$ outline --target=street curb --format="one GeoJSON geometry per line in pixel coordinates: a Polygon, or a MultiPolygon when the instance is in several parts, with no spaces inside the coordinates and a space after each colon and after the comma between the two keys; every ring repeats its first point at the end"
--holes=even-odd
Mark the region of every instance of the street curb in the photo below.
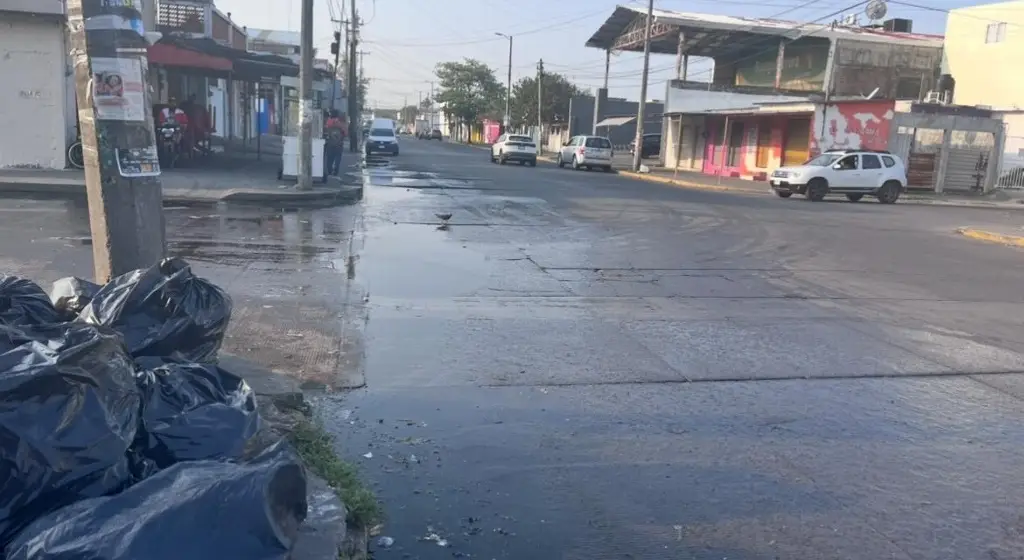
{"type": "Polygon", "coordinates": [[[982,241],[1010,246],[1020,247],[1024,248],[1024,236],[1020,236],[997,233],[993,232],[966,227],[957,228],[957,233],[969,238],[982,241]]]}
{"type": "MultiPolygon", "coordinates": [[[[265,192],[240,190],[236,189],[217,192],[208,189],[203,192],[216,194],[198,194],[188,189],[163,189],[163,200],[165,204],[214,204],[220,202],[227,202],[239,204],[290,205],[303,207],[353,204],[363,199],[363,187],[359,185],[349,185],[338,188],[317,188],[312,191],[301,191],[265,192]]],[[[25,198],[51,200],[56,199],[82,200],[87,197],[85,185],[81,184],[34,182],[0,182],[0,198],[25,198]]]]}
{"type": "Polygon", "coordinates": [[[752,194],[765,195],[771,194],[770,189],[763,190],[698,183],[649,174],[645,174],[628,171],[619,171],[618,174],[632,179],[663,184],[685,189],[724,192],[736,192],[752,194]]]}

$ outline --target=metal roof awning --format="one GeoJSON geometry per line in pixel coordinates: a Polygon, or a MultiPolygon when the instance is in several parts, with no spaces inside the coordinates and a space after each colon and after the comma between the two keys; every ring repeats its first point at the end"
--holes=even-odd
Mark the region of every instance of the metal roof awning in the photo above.
{"type": "MultiPolygon", "coordinates": [[[[815,40],[852,39],[865,42],[884,43],[899,43],[908,45],[942,47],[942,37],[935,35],[881,31],[867,28],[804,23],[766,18],[741,17],[671,11],[655,9],[653,13],[650,52],[656,54],[676,54],[679,47],[679,34],[683,35],[683,54],[714,57],[730,51],[763,49],[765,45],[777,45],[779,39],[794,40],[804,37],[811,37],[815,40]]],[[[619,5],[586,43],[587,47],[620,52],[643,52],[646,17],[646,10],[640,7],[619,5]]]]}
{"type": "Polygon", "coordinates": [[[632,116],[621,116],[619,117],[610,117],[606,118],[595,125],[597,127],[615,127],[623,125],[628,123],[634,121],[636,117],[632,116]]]}

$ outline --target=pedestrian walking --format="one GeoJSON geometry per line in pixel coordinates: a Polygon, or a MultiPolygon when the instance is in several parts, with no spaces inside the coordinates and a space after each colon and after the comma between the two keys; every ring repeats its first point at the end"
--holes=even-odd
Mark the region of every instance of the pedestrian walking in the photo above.
{"type": "Polygon", "coordinates": [[[344,150],[345,132],[345,125],[343,121],[339,116],[337,110],[332,110],[328,119],[325,125],[325,176],[339,176],[342,156],[344,150]]]}

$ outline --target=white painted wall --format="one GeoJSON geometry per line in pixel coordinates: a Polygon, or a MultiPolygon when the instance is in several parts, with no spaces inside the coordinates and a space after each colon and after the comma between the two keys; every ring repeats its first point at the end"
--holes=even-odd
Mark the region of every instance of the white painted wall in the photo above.
{"type": "Polygon", "coordinates": [[[805,101],[807,97],[801,97],[778,95],[761,95],[733,92],[700,90],[669,87],[664,112],[668,114],[677,113],[698,113],[712,111],[744,109],[752,107],[758,103],[772,103],[798,101],[805,101]]]}
{"type": "Polygon", "coordinates": [[[0,136],[0,168],[30,168],[63,169],[66,163],[67,103],[66,59],[62,23],[56,18],[46,18],[0,12],[0,78],[0,130],[5,131],[0,136]]]}

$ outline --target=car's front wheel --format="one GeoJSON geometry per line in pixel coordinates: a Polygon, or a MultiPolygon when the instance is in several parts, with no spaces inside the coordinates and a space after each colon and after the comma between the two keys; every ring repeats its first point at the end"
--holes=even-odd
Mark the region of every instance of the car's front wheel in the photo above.
{"type": "Polygon", "coordinates": [[[900,195],[902,188],[901,184],[896,181],[888,181],[882,186],[877,195],[879,202],[885,204],[892,204],[896,202],[900,195]]]}
{"type": "Polygon", "coordinates": [[[828,184],[824,179],[816,178],[808,182],[805,193],[805,197],[812,202],[818,202],[824,200],[828,192],[828,184]]]}

